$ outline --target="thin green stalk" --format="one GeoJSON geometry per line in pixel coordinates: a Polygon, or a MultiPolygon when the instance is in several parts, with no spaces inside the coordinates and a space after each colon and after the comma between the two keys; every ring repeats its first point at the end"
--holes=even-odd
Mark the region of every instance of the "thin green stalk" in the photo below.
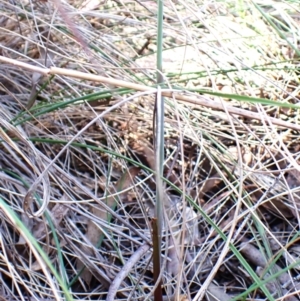
{"type": "Polygon", "coordinates": [[[114,95],[121,95],[129,93],[131,90],[124,88],[120,88],[113,90],[107,90],[86,95],[69,100],[60,102],[52,103],[43,103],[39,105],[33,107],[28,111],[23,111],[19,114],[14,117],[10,122],[16,126],[24,123],[44,114],[48,113],[64,108],[77,102],[84,101],[88,102],[97,101],[106,102],[106,100],[110,98],[114,95]],[[24,115],[26,118],[21,119],[24,115]],[[32,115],[28,116],[28,114],[29,113],[32,115]]]}
{"type": "MultiPolygon", "coordinates": [[[[63,280],[66,285],[68,284],[67,277],[66,269],[65,269],[62,251],[60,245],[60,243],[54,224],[50,215],[46,210],[45,213],[44,213],[53,236],[54,242],[57,250],[57,254],[59,263],[60,274],[63,280]]],[[[4,172],[16,178],[21,181],[26,188],[29,188],[30,186],[29,184],[16,174],[7,169],[3,169],[4,172]]],[[[36,194],[35,196],[37,200],[37,201],[41,206],[41,201],[39,195],[36,194]]]]}
{"type": "MultiPolygon", "coordinates": [[[[269,299],[275,301],[268,290],[264,285],[270,281],[290,269],[283,269],[266,280],[260,279],[252,268],[244,258],[243,256],[234,245],[230,243],[229,246],[230,249],[234,254],[255,282],[247,291],[247,294],[253,291],[258,288],[261,288],[262,290],[269,299]]],[[[142,164],[138,162],[127,157],[109,150],[90,145],[82,144],[74,142],[70,145],[78,147],[91,149],[110,154],[123,159],[150,172],[154,172],[154,171],[142,164]]],[[[213,221],[200,206],[197,205],[193,199],[186,195],[187,200],[194,209],[201,214],[208,224],[213,227],[222,240],[227,241],[227,236],[222,231],[213,221]]],[[[49,139],[35,138],[29,139],[32,141],[50,143],[56,143],[67,144],[67,141],[61,141],[49,139]]],[[[180,194],[184,193],[181,190],[168,180],[162,177],[162,180],[172,187],[175,191],[180,194]]],[[[299,265],[299,261],[296,265],[290,265],[290,268],[293,266],[299,265]]],[[[241,295],[246,296],[243,292],[241,295]]]]}
{"type": "Polygon", "coordinates": [[[157,25],[158,23],[157,38],[157,84],[161,84],[163,82],[162,69],[162,65],[163,41],[163,0],[157,0],[158,8],[157,25]]]}
{"type": "Polygon", "coordinates": [[[280,38],[284,39],[291,48],[296,52],[297,56],[300,56],[300,52],[298,48],[292,43],[290,41],[278,28],[268,15],[262,10],[260,6],[253,1],[252,2],[253,4],[256,8],[267,21],[277,33],[278,34],[280,38]]]}
{"type": "MultiPolygon", "coordinates": [[[[157,33],[157,92],[153,117],[155,121],[155,127],[154,134],[156,161],[155,163],[156,167],[156,218],[155,222],[156,240],[156,254],[153,254],[153,264],[159,265],[159,270],[160,272],[161,256],[161,242],[163,218],[163,207],[164,197],[162,179],[163,174],[164,156],[164,99],[161,94],[160,86],[163,82],[162,67],[163,39],[163,0],[157,0],[158,7],[157,24],[158,24],[157,33]]],[[[155,291],[155,296],[154,300],[158,301],[162,300],[161,290],[159,294],[158,287],[155,291]]]]}
{"type": "Polygon", "coordinates": [[[47,255],[43,250],[39,244],[27,228],[18,217],[16,214],[5,201],[1,198],[0,199],[0,206],[8,217],[14,224],[19,231],[22,236],[31,244],[31,250],[32,250],[34,254],[40,255],[44,262],[48,267],[58,282],[61,287],[63,292],[64,292],[66,300],[71,301],[73,301],[73,298],[66,284],[52,264],[51,261],[47,255]]]}

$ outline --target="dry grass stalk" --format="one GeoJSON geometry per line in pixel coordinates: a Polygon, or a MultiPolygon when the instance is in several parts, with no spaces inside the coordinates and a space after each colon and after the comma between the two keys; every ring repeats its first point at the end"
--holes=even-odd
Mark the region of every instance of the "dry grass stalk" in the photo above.
{"type": "MultiPolygon", "coordinates": [[[[150,92],[155,93],[157,89],[146,86],[128,82],[121,80],[104,77],[97,75],[93,75],[77,71],[59,68],[55,67],[47,68],[42,68],[34,66],[14,60],[0,56],[0,61],[12,64],[19,67],[46,75],[59,75],[68,76],[81,79],[94,81],[112,85],[116,87],[122,87],[131,89],[139,91],[150,92]]],[[[300,126],[276,118],[270,117],[266,117],[261,114],[229,106],[225,102],[217,103],[207,98],[201,97],[202,98],[196,97],[185,96],[179,94],[178,90],[173,90],[170,89],[166,90],[161,90],[161,94],[166,97],[169,97],[183,102],[201,106],[209,107],[210,108],[223,111],[225,105],[228,113],[242,116],[247,118],[259,120],[264,120],[273,124],[276,125],[296,130],[300,130],[300,126]]]]}
{"type": "MultiPolygon", "coordinates": [[[[156,8],[155,2],[104,2],[94,12],[76,1],[18,1],[0,1],[0,111],[1,127],[0,160],[1,198],[20,218],[49,256],[50,260],[71,287],[70,291],[74,299],[92,299],[105,300],[111,283],[115,283],[112,293],[116,298],[153,299],[153,267],[150,263],[151,251],[135,257],[144,246],[151,244],[150,221],[152,217],[155,184],[149,168],[154,170],[152,115],[155,92],[156,8]],[[118,179],[131,168],[142,171],[126,192],[113,194],[112,186],[118,191],[118,179]],[[77,260],[86,267],[88,277],[78,275],[77,260]],[[54,231],[50,230],[50,222],[45,218],[46,212],[53,213],[54,231]],[[105,230],[101,247],[95,248],[96,243],[105,230]],[[122,94],[127,89],[138,92],[130,96],[122,94]],[[111,203],[106,204],[105,191],[109,191],[111,203]],[[147,148],[135,146],[146,141],[147,148]],[[98,183],[105,177],[105,188],[98,183]],[[124,278],[121,284],[116,282],[120,275],[124,278]],[[38,205],[39,196],[43,205],[38,205]]],[[[200,89],[228,95],[233,94],[288,103],[297,109],[298,81],[296,48],[299,29],[296,4],[273,1],[260,7],[267,16],[271,16],[281,33],[280,37],[251,4],[234,11],[232,2],[213,3],[182,1],[165,3],[164,53],[165,81],[170,88],[161,92],[166,97],[165,120],[166,194],[168,223],[162,239],[163,266],[161,276],[164,286],[164,300],[195,300],[199,291],[208,300],[238,298],[265,299],[265,293],[259,289],[241,296],[254,282],[240,259],[227,248],[215,227],[219,226],[224,236],[234,229],[233,242],[239,251],[245,241],[257,249],[264,250],[269,263],[282,250],[284,255],[276,263],[279,271],[290,265],[290,274],[282,273],[283,282],[278,278],[280,290],[270,282],[269,290],[278,300],[297,297],[299,280],[290,277],[299,270],[298,257],[299,242],[296,238],[299,224],[299,184],[293,180],[299,168],[299,116],[297,110],[256,103],[239,102],[210,95],[206,97],[184,91],[200,89]],[[185,209],[179,190],[184,190],[185,197],[191,197],[195,204],[187,203],[185,209]],[[175,258],[175,265],[170,267],[170,257],[175,258]],[[181,281],[173,276],[179,270],[181,281]],[[175,248],[183,250],[179,257],[175,248]],[[185,230],[185,239],[179,239],[185,230]]],[[[17,222],[1,209],[1,273],[3,298],[7,300],[56,300],[63,298],[57,279],[52,276],[17,222]]],[[[255,276],[260,277],[266,267],[261,271],[258,266],[255,276]]]]}

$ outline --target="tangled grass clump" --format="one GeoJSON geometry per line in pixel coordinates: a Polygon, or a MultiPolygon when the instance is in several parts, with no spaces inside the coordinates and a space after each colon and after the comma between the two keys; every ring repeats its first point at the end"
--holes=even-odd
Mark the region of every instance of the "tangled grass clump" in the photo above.
{"type": "Polygon", "coordinates": [[[0,1],[0,138],[0,183],[0,256],[1,298],[7,300],[158,300],[156,293],[160,291],[163,300],[253,300],[265,298],[269,300],[298,300],[299,284],[297,276],[299,265],[299,122],[298,106],[299,90],[299,4],[285,1],[265,3],[243,1],[236,7],[236,2],[178,1],[164,3],[163,51],[157,49],[157,18],[159,7],[155,2],[83,1],[0,1]],[[162,147],[164,159],[162,183],[157,170],[158,152],[156,146],[159,129],[155,125],[155,112],[164,117],[163,127],[164,143],[162,147]],[[153,242],[157,201],[162,201],[162,230],[161,245],[156,246],[153,242]],[[162,57],[164,83],[157,87],[156,57],[162,57]],[[153,259],[157,250],[161,250],[160,275],[156,275],[153,259]],[[163,112],[154,104],[159,99],[165,102],[163,112]],[[158,198],[159,188],[164,196],[158,198]]]}

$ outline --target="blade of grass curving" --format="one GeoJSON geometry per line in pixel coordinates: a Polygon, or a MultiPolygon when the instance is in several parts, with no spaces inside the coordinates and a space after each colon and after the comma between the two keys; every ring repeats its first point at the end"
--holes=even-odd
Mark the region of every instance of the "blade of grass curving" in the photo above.
{"type": "MultiPolygon", "coordinates": [[[[257,240],[258,244],[261,248],[263,251],[264,249],[268,252],[266,258],[272,258],[272,252],[266,236],[265,230],[261,225],[261,223],[259,219],[254,216],[252,218],[259,234],[259,237],[263,238],[262,240],[264,244],[264,248],[260,245],[259,239],[257,240]]],[[[232,174],[232,173],[224,163],[217,157],[212,154],[210,155],[213,157],[213,161],[218,163],[218,165],[222,166],[222,167],[228,178],[229,179],[231,180],[233,185],[234,185],[234,181],[238,181],[232,174]]],[[[221,153],[225,153],[227,149],[223,147],[219,142],[214,140],[209,134],[204,134],[205,137],[213,143],[214,147],[215,147],[221,151],[221,153]]],[[[270,271],[271,275],[277,272],[278,271],[273,268],[274,264],[273,265],[269,265],[266,270],[266,273],[270,271]]],[[[243,193],[244,197],[248,194],[244,191],[243,193]]],[[[248,202],[249,207],[251,203],[250,201],[249,201],[248,202]]],[[[254,238],[256,235],[254,232],[253,234],[254,238]]],[[[230,159],[234,160],[233,158],[230,159]]]]}
{"type": "MultiPolygon", "coordinates": [[[[101,42],[99,45],[97,41],[101,41],[101,39],[95,38],[99,36],[97,35],[89,35],[89,33],[88,31],[87,41],[95,41],[95,44],[99,50],[104,49],[103,54],[106,55],[106,53],[105,48],[101,48],[101,42]]],[[[117,38],[120,36],[119,32],[114,32],[114,31],[113,27],[109,27],[109,30],[111,30],[111,36],[112,36],[114,40],[116,36],[117,38]]],[[[122,61],[121,64],[119,59],[113,60],[113,62],[114,64],[115,62],[115,66],[122,66],[122,61]]],[[[180,28],[177,28],[177,24],[175,23],[170,23],[171,26],[175,28],[172,29],[180,30],[180,28]]],[[[53,99],[55,102],[59,99],[58,94],[59,96],[58,92],[56,95],[54,95],[53,99]]],[[[233,57],[241,57],[237,52],[236,54],[233,50],[232,56],[233,54],[233,57]]],[[[185,39],[180,39],[180,36],[178,40],[176,40],[175,44],[178,44],[178,41],[184,41],[184,40],[185,39]]],[[[82,69],[85,71],[90,69],[85,67],[85,65],[83,65],[83,68],[79,70],[83,70],[82,69]]],[[[74,63],[76,58],[77,61],[77,56],[74,55],[74,56],[75,57],[71,56],[71,59],[74,59],[74,63]]],[[[118,73],[117,72],[113,72],[114,76],[118,77],[118,73]]],[[[79,65],[78,67],[76,63],[75,69],[76,69],[81,67],[79,65]]],[[[245,11],[242,13],[246,13],[246,9],[247,10],[248,10],[248,7],[245,7],[245,11]]],[[[277,51],[277,49],[273,49],[270,51],[274,50],[275,53],[278,54],[276,51],[277,51]]],[[[38,109],[34,111],[34,113],[38,113],[39,109],[38,109]]],[[[248,37],[244,36],[241,37],[246,40],[247,38],[248,37]]],[[[270,14],[267,16],[271,17],[271,20],[274,20],[270,14]]],[[[220,29],[220,34],[223,33],[221,27],[220,29]]],[[[263,44],[261,47],[263,52],[264,52],[263,44]]],[[[190,29],[193,30],[193,23],[190,29]]],[[[111,59],[109,55],[106,57],[109,59],[111,59]]],[[[186,84],[182,83],[182,86],[185,87],[185,85],[186,84]]],[[[264,6],[259,6],[263,9],[264,9],[264,6]]],[[[246,84],[244,82],[240,84],[242,85],[246,84]]],[[[166,25],[168,25],[168,21],[166,21],[166,25]]],[[[175,34],[180,34],[179,31],[175,34]]],[[[215,43],[213,40],[212,42],[208,42],[211,43],[215,43]]],[[[247,22],[247,18],[246,20],[242,20],[246,22],[247,22]]],[[[233,8],[234,11],[237,8],[233,8]]],[[[140,21],[143,18],[139,18],[140,21]]],[[[167,32],[167,30],[165,34],[169,34],[167,32]]],[[[233,43],[236,41],[230,41],[233,43]]],[[[272,82],[274,78],[272,76],[272,82]]],[[[288,80],[287,76],[285,79],[288,80]]],[[[223,3],[222,5],[227,5],[223,3]]],[[[168,15],[169,13],[169,8],[168,10],[168,15]]],[[[70,99],[69,97],[65,99],[70,99]]],[[[222,17],[225,18],[226,18],[226,16],[222,17]]],[[[209,39],[209,36],[206,37],[209,39]]],[[[224,64],[225,67],[227,65],[225,64],[224,64]]],[[[213,66],[208,66],[211,67],[213,68],[213,66]]],[[[187,5],[188,5],[187,1],[186,4],[187,5]]],[[[268,3],[267,6],[268,7],[269,7],[268,3]]],[[[267,14],[266,10],[264,10],[267,14]]],[[[248,11],[247,11],[247,15],[248,15],[248,11]]],[[[269,31],[265,31],[263,32],[267,32],[269,31]]],[[[130,66],[130,62],[128,65],[130,66]]],[[[114,71],[116,70],[118,69],[114,69],[114,71]]],[[[199,125],[198,123],[198,127],[199,129],[199,125]]],[[[216,125],[217,127],[220,125],[216,125]]],[[[276,22],[273,23],[277,24],[276,22]]],[[[108,9],[107,12],[109,12],[108,9]]],[[[147,20],[147,18],[144,19],[147,20]]],[[[84,26],[80,27],[83,28],[83,27],[84,26]]],[[[110,44],[113,45],[113,43],[110,44]]],[[[274,57],[271,58],[274,59],[274,57]]],[[[185,88],[181,89],[184,90],[184,89],[185,88]]],[[[247,91],[246,93],[249,91],[245,90],[247,91]]],[[[61,94],[62,96],[63,94],[63,93],[61,94]]],[[[280,98],[279,101],[281,101],[280,98]]],[[[201,127],[200,130],[202,130],[201,127]]],[[[237,48],[239,47],[234,47],[237,48]]],[[[124,69],[123,72],[124,74],[124,69]]],[[[175,81],[174,84],[175,86],[175,81]]],[[[224,229],[223,231],[225,232],[224,229]]],[[[246,35],[246,33],[244,34],[246,35]]],[[[99,57],[101,57],[100,55],[99,57]]],[[[223,64],[221,65],[223,66],[223,64]]],[[[250,63],[249,65],[251,65],[250,63]]],[[[105,66],[104,68],[106,68],[105,66]]],[[[207,68],[209,69],[211,68],[207,68]]],[[[255,69],[254,67],[253,69],[255,69]]],[[[138,72],[137,74],[139,74],[138,72]]],[[[228,98],[227,96],[226,98],[228,98]]],[[[233,185],[235,185],[234,183],[233,185]]],[[[218,12],[217,13],[218,15],[218,12]]],[[[172,15],[171,16],[172,18],[172,15]]],[[[270,26],[269,27],[270,29],[270,26]]],[[[119,30],[119,27],[118,28],[119,30]]],[[[181,37],[182,38],[183,36],[181,37]]],[[[90,45],[89,46],[90,48],[90,45]]],[[[222,48],[222,45],[221,46],[222,48]]],[[[243,57],[242,58],[243,60],[243,57]]],[[[233,76],[234,78],[234,75],[233,76]]],[[[55,94],[55,91],[54,92],[55,94]]]]}
{"type": "Polygon", "coordinates": [[[236,296],[230,300],[232,301],[236,301],[240,300],[244,298],[250,293],[258,289],[261,289],[261,286],[273,281],[278,277],[283,274],[289,271],[298,266],[299,266],[300,262],[300,259],[298,260],[284,268],[281,269],[281,270],[269,277],[259,281],[259,283],[257,283],[257,282],[253,284],[246,290],[237,296],[236,296]]]}
{"type": "MultiPolygon", "coordinates": [[[[62,251],[60,246],[60,242],[58,236],[56,232],[55,227],[50,214],[46,211],[44,213],[53,236],[54,241],[57,251],[58,260],[59,262],[60,274],[65,284],[67,285],[67,275],[63,259],[62,251]]],[[[30,188],[30,185],[18,175],[11,171],[6,169],[2,169],[4,172],[19,180],[26,188],[30,188]]],[[[39,196],[40,195],[35,194],[35,196],[40,206],[42,202],[39,196]]]]}
{"type": "MultiPolygon", "coordinates": [[[[112,79],[100,76],[91,75],[81,72],[75,71],[71,71],[67,69],[53,67],[49,69],[38,68],[34,68],[33,69],[31,65],[22,63],[0,56],[0,61],[6,62],[15,65],[19,65],[27,69],[36,71],[46,75],[54,74],[68,76],[76,78],[87,79],[123,87],[131,90],[144,91],[142,92],[154,93],[155,91],[152,86],[144,86],[140,84],[136,84],[129,82],[121,80],[112,79]]],[[[258,98],[248,97],[240,95],[230,94],[221,93],[208,91],[209,90],[190,89],[190,91],[193,91],[205,94],[209,94],[218,96],[222,96],[228,98],[244,99],[244,101],[251,101],[252,98],[254,102],[258,98]]],[[[283,103],[273,102],[263,98],[271,105],[299,109],[299,106],[283,103]]],[[[189,90],[177,87],[174,91],[167,90],[169,91],[162,90],[162,95],[169,97],[172,97],[174,92],[180,92],[183,90],[189,90]]],[[[178,94],[178,99],[187,101],[185,97],[181,97],[178,94]]],[[[163,77],[160,74],[159,77],[163,77]]],[[[159,85],[163,86],[162,84],[159,85]]]]}
{"type": "MultiPolygon", "coordinates": [[[[262,283],[264,282],[260,279],[252,268],[235,246],[231,243],[229,243],[229,247],[236,257],[246,270],[258,286],[264,293],[268,299],[268,300],[273,301],[275,301],[268,289],[265,285],[268,282],[262,283]]],[[[202,209],[188,196],[186,196],[186,197],[189,202],[196,210],[202,214],[202,215],[206,220],[215,230],[224,241],[225,243],[227,240],[227,236],[202,209]]],[[[178,189],[179,193],[180,189],[178,189]]],[[[176,189],[175,187],[172,188],[176,189]]]]}
{"type": "MultiPolygon", "coordinates": [[[[283,249],[277,252],[277,254],[273,256],[272,261],[268,262],[268,266],[266,267],[264,271],[264,275],[269,272],[270,272],[270,269],[274,268],[275,265],[280,259],[287,248],[294,243],[299,240],[299,233],[296,233],[289,243],[285,245],[285,249],[283,249]]],[[[286,267],[287,268],[280,269],[280,271],[276,271],[267,278],[265,277],[264,281],[268,281],[266,283],[276,280],[279,277],[285,273],[289,271],[295,267],[299,266],[300,262],[300,258],[293,263],[286,267]]],[[[259,288],[259,287],[254,286],[256,285],[254,284],[249,288],[249,290],[251,289],[250,293],[251,292],[259,288]]],[[[244,294],[245,292],[241,293],[244,294]]],[[[238,296],[235,297],[238,298],[238,296]]],[[[245,296],[247,295],[242,295],[245,296]]]]}
{"type": "MultiPolygon", "coordinates": [[[[266,267],[264,271],[263,276],[268,273],[271,275],[275,274],[277,271],[276,267],[275,269],[276,260],[274,260],[274,256],[271,248],[269,240],[268,240],[265,228],[261,226],[261,221],[255,217],[253,217],[253,220],[256,226],[256,227],[258,234],[253,233],[253,237],[255,237],[258,246],[262,254],[265,254],[265,257],[268,262],[268,266],[266,267]],[[262,241],[263,245],[262,247],[262,245],[260,241],[262,241]]],[[[279,290],[281,289],[280,285],[278,284],[277,286],[279,290]]],[[[280,295],[282,296],[282,291],[280,295]]]]}
{"type": "MultiPolygon", "coordinates": [[[[252,268],[244,258],[243,256],[234,245],[230,243],[229,247],[234,254],[255,282],[256,283],[254,287],[251,291],[255,290],[257,288],[261,287],[262,290],[269,299],[269,300],[274,301],[274,299],[264,284],[267,283],[260,279],[257,275],[252,268]]],[[[90,145],[72,142],[70,145],[78,147],[87,148],[110,154],[114,156],[125,160],[150,172],[156,173],[146,166],[138,162],[123,155],[116,153],[113,151],[90,145]]],[[[200,206],[196,204],[194,200],[188,196],[186,197],[192,207],[201,214],[208,224],[214,228],[214,229],[220,237],[222,239],[225,241],[227,240],[227,236],[203,210],[200,206]]],[[[56,143],[66,144],[69,142],[65,141],[39,138],[30,138],[30,141],[51,143],[55,144],[56,143]]],[[[169,185],[177,192],[181,195],[184,193],[176,186],[168,180],[162,177],[162,179],[169,185]]]]}
{"type": "MultiPolygon", "coordinates": [[[[285,64],[290,62],[291,64],[292,60],[284,60],[278,62],[270,63],[263,65],[254,65],[250,67],[242,67],[239,69],[235,68],[227,69],[218,69],[212,70],[211,69],[210,74],[215,76],[221,74],[227,74],[237,72],[241,70],[242,71],[250,71],[254,70],[259,71],[287,71],[296,72],[298,69],[295,67],[286,67],[285,64]],[[279,67],[279,65],[283,65],[283,67],[279,67]],[[273,65],[275,66],[273,67],[269,67],[273,65]]],[[[180,72],[171,72],[164,75],[169,79],[170,83],[178,86],[178,83],[184,82],[184,83],[188,80],[196,80],[200,78],[205,78],[209,75],[208,74],[206,70],[194,70],[194,71],[178,73],[180,72]],[[190,75],[190,77],[184,78],[183,79],[177,78],[181,75],[186,75],[186,76],[190,75]],[[175,78],[174,81],[171,79],[175,78]]],[[[182,89],[186,89],[183,86],[182,89]]]]}
{"type": "Polygon", "coordinates": [[[272,27],[277,33],[278,34],[280,38],[284,39],[287,43],[296,53],[298,57],[300,56],[300,52],[298,48],[292,43],[289,40],[278,28],[268,15],[268,14],[265,13],[258,4],[253,1],[251,1],[256,8],[260,13],[272,27]]]}
{"type": "Polygon", "coordinates": [[[47,104],[44,103],[40,105],[35,106],[29,110],[32,116],[27,116],[28,111],[24,111],[15,116],[11,121],[15,126],[20,125],[27,121],[33,120],[35,118],[44,114],[52,112],[66,107],[72,104],[78,103],[79,104],[86,102],[100,101],[99,105],[106,104],[113,95],[122,95],[126,94],[130,92],[130,90],[126,88],[120,88],[118,89],[112,89],[85,95],[80,97],[74,98],[70,100],[59,102],[47,104]],[[24,119],[17,120],[24,116],[26,116],[24,119]]]}
{"type": "MultiPolygon", "coordinates": [[[[40,246],[39,244],[27,228],[19,218],[16,214],[4,200],[0,196],[0,206],[7,216],[16,227],[19,231],[22,236],[24,237],[33,253],[38,261],[45,275],[50,280],[51,278],[47,269],[44,263],[47,265],[61,287],[64,293],[66,300],[73,301],[73,298],[66,284],[60,276],[52,264],[50,259],[40,246]]],[[[53,282],[49,280],[49,284],[52,289],[56,299],[61,301],[61,297],[57,293],[57,288],[54,286],[53,282]]]]}
{"type": "Polygon", "coordinates": [[[185,89],[185,90],[193,92],[197,92],[203,94],[207,94],[217,96],[219,97],[233,99],[242,102],[257,103],[271,106],[287,108],[299,110],[300,109],[299,105],[292,104],[284,102],[278,102],[263,98],[259,98],[242,95],[234,94],[229,94],[199,89],[185,89]]]}

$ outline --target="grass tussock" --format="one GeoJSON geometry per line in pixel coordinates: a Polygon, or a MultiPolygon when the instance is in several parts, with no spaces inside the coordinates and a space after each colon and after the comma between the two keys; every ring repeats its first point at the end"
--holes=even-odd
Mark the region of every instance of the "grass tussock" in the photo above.
{"type": "Polygon", "coordinates": [[[159,300],[160,293],[163,300],[299,300],[299,189],[299,60],[300,7],[297,1],[220,1],[168,1],[164,2],[162,51],[157,50],[157,37],[160,29],[157,25],[158,5],[153,1],[0,1],[0,180],[0,257],[1,299],[9,300],[159,300]],[[164,139],[160,150],[164,157],[162,183],[157,175],[159,157],[156,146],[159,126],[163,126],[164,139]],[[160,245],[153,247],[153,232],[159,213],[162,233],[160,245]],[[163,84],[157,89],[157,61],[163,61],[163,84]],[[165,112],[159,111],[155,122],[155,103],[161,93],[165,112]],[[160,250],[160,273],[152,266],[156,249],[160,250]],[[157,212],[157,202],[161,202],[161,211],[157,212]]]}

